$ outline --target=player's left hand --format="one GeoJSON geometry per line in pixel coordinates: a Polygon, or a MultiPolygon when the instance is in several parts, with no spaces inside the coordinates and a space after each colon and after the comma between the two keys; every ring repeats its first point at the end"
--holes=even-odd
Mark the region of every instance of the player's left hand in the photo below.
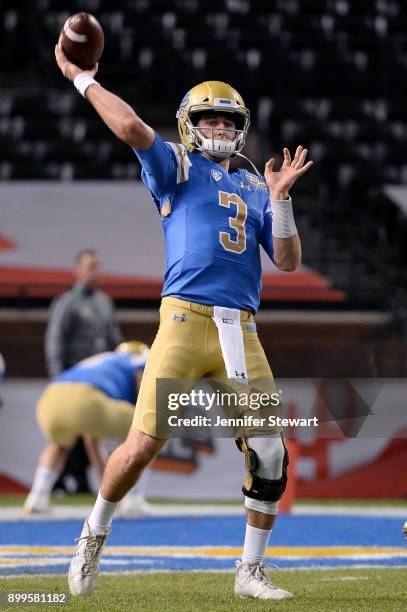
{"type": "MultiPolygon", "coordinates": [[[[69,80],[73,82],[76,76],[84,71],[83,69],[69,61],[64,52],[61,43],[61,37],[55,47],[55,56],[58,66],[65,77],[69,80]]],[[[98,63],[91,69],[85,71],[90,73],[92,77],[97,73],[98,69],[98,63]]]]}
{"type": "Polygon", "coordinates": [[[283,149],[284,160],[280,170],[273,170],[275,159],[271,158],[265,166],[264,176],[269,189],[271,198],[275,200],[284,200],[288,198],[289,191],[298,178],[307,172],[312,165],[313,161],[304,162],[309,151],[298,145],[293,160],[287,147],[283,149]]]}

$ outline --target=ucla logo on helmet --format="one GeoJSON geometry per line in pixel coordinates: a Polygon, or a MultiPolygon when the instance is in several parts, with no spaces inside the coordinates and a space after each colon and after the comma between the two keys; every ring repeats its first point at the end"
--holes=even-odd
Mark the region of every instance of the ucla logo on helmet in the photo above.
{"type": "Polygon", "coordinates": [[[181,99],[180,107],[181,109],[185,107],[188,104],[190,96],[190,92],[187,92],[184,96],[182,100],[181,99]]]}
{"type": "Polygon", "coordinates": [[[220,171],[216,169],[212,169],[211,172],[212,178],[216,181],[220,181],[223,177],[223,173],[220,171]]]}

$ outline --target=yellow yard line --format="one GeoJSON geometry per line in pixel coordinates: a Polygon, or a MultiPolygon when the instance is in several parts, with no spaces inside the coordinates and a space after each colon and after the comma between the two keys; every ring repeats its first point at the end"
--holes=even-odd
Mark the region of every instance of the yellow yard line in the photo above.
{"type": "Polygon", "coordinates": [[[11,566],[22,565],[26,566],[49,565],[59,565],[62,563],[69,564],[69,558],[64,559],[57,557],[48,558],[46,557],[14,558],[7,558],[0,559],[0,566],[11,566]]]}
{"type": "MultiPolygon", "coordinates": [[[[335,546],[313,547],[294,547],[285,546],[281,547],[268,547],[267,556],[272,558],[293,557],[306,557],[327,558],[340,556],[344,557],[358,555],[396,555],[407,556],[407,549],[403,547],[335,546]]],[[[145,556],[178,556],[239,557],[242,552],[242,547],[214,546],[191,547],[185,546],[151,546],[111,546],[106,548],[105,554],[116,556],[124,555],[145,556]]],[[[75,547],[55,546],[2,546],[0,548],[0,556],[17,554],[22,555],[71,555],[75,547]]]]}

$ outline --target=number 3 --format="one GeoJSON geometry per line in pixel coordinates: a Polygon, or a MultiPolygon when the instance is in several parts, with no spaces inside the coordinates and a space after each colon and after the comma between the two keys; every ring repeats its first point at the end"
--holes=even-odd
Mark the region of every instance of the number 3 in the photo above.
{"type": "Polygon", "coordinates": [[[236,194],[219,191],[219,205],[230,209],[230,204],[235,204],[237,208],[235,217],[229,217],[229,226],[236,231],[236,238],[233,238],[230,232],[219,231],[219,240],[225,250],[234,252],[240,254],[246,250],[246,237],[245,224],[247,216],[247,206],[241,198],[236,194]]]}

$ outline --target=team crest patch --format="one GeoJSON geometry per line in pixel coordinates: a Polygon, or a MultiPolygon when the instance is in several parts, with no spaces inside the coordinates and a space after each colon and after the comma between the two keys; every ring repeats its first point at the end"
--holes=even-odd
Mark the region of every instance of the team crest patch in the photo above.
{"type": "Polygon", "coordinates": [[[223,174],[221,171],[214,169],[212,169],[211,172],[212,177],[215,181],[219,181],[223,178],[223,174]]]}
{"type": "Polygon", "coordinates": [[[172,317],[173,320],[176,321],[185,322],[187,319],[187,315],[183,313],[184,314],[178,315],[175,312],[172,317]]]}
{"type": "Polygon", "coordinates": [[[250,321],[246,323],[246,327],[247,331],[252,332],[256,332],[256,323],[252,321],[250,321]]]}

